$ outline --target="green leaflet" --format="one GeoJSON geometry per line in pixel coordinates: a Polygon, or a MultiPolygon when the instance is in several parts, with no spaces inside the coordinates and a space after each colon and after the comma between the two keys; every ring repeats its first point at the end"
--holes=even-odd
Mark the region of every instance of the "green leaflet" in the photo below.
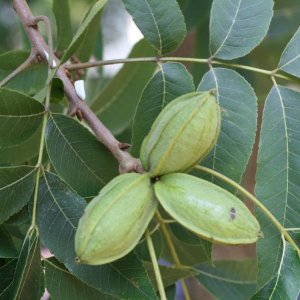
{"type": "Polygon", "coordinates": [[[299,72],[300,66],[300,28],[299,28],[290,41],[283,52],[279,63],[278,68],[286,72],[295,76],[300,77],[300,70],[299,72]]]}
{"type": "Polygon", "coordinates": [[[210,25],[210,49],[212,57],[228,60],[244,56],[256,47],[264,38],[268,30],[273,14],[273,0],[214,0],[212,5],[210,25]]]}
{"type": "Polygon", "coordinates": [[[13,300],[38,300],[42,297],[40,286],[42,282],[41,279],[41,265],[40,248],[39,237],[37,231],[33,230],[28,232],[23,243],[21,251],[18,260],[12,286],[13,300]]]}
{"type": "Polygon", "coordinates": [[[118,174],[118,163],[106,147],[98,141],[91,132],[76,121],[66,116],[58,114],[51,114],[47,123],[46,138],[46,144],[49,157],[57,173],[81,195],[85,197],[89,197],[96,196],[101,188],[110,180],[118,174]]]}
{"type": "MultiPolygon", "coordinates": [[[[43,88],[47,79],[47,65],[42,63],[36,64],[25,70],[20,73],[4,86],[12,90],[18,91],[27,95],[33,96],[43,88]]],[[[25,51],[9,51],[11,52],[0,53],[0,81],[8,75],[26,60],[30,53],[25,51]]]]}
{"type": "Polygon", "coordinates": [[[80,300],[107,300],[118,299],[111,296],[106,295],[84,283],[78,279],[71,273],[66,269],[64,265],[60,263],[54,258],[49,259],[45,260],[45,285],[49,293],[53,299],[58,299],[71,300],[75,299],[80,300]]]}
{"type": "Polygon", "coordinates": [[[57,0],[53,0],[53,7],[52,7],[55,18],[57,31],[57,51],[62,51],[66,49],[70,43],[71,42],[73,33],[72,32],[72,26],[71,22],[70,13],[69,0],[63,0],[65,1],[57,0]]]}
{"type": "Polygon", "coordinates": [[[255,260],[245,260],[243,261],[214,261],[213,265],[207,264],[207,263],[199,265],[197,268],[200,274],[196,276],[198,280],[216,299],[223,300],[248,300],[252,296],[255,291],[256,283],[256,276],[257,268],[255,260]]]}
{"type": "Polygon", "coordinates": [[[0,224],[7,220],[8,218],[22,209],[30,199],[33,193],[34,187],[34,183],[36,168],[27,166],[19,166],[21,167],[16,167],[0,168],[0,224]]]}
{"type": "Polygon", "coordinates": [[[99,16],[101,10],[105,4],[106,4],[107,0],[97,0],[91,7],[89,11],[85,17],[82,23],[78,29],[71,42],[71,43],[66,50],[61,60],[61,64],[67,61],[74,53],[80,45],[81,42],[92,21],[99,16]]]}
{"type": "Polygon", "coordinates": [[[251,299],[252,300],[266,300],[289,299],[296,299],[299,297],[300,287],[300,259],[298,255],[290,244],[284,241],[282,252],[278,258],[279,262],[278,267],[276,271],[273,275],[251,299]]]}
{"type": "MultiPolygon", "coordinates": [[[[217,92],[217,99],[221,109],[222,118],[220,135],[216,145],[202,164],[219,172],[238,182],[240,182],[249,160],[255,140],[257,120],[257,98],[253,89],[247,81],[240,75],[236,72],[232,70],[221,68],[215,68],[205,74],[199,85],[198,90],[203,91],[216,88],[217,92]]],[[[212,182],[216,182],[215,178],[211,178],[212,182]]]]}
{"type": "MultiPolygon", "coordinates": [[[[297,197],[300,193],[299,171],[300,155],[299,140],[300,142],[299,122],[300,100],[300,93],[294,91],[285,87],[275,85],[270,92],[266,101],[264,109],[262,126],[260,138],[258,158],[258,167],[256,177],[256,196],[272,213],[279,222],[286,228],[292,228],[299,227],[300,213],[300,204],[297,197]]],[[[278,271],[280,259],[283,250],[281,246],[281,237],[278,231],[262,213],[258,209],[257,216],[264,234],[264,238],[258,241],[257,247],[258,263],[259,270],[258,275],[258,289],[265,285],[274,275],[278,271]]],[[[293,234],[291,235],[299,242],[299,235],[293,234]]]]}
{"type": "Polygon", "coordinates": [[[1,87],[0,92],[0,149],[18,144],[23,142],[31,137],[35,133],[42,121],[43,116],[44,112],[44,106],[37,101],[32,98],[18,92],[2,88],[1,87]]]}
{"type": "Polygon", "coordinates": [[[123,0],[126,8],[132,16],[134,21],[144,36],[146,40],[148,40],[153,47],[157,49],[160,55],[169,53],[175,50],[182,42],[186,34],[186,27],[182,13],[176,0],[166,0],[162,1],[158,0],[123,0]]]}

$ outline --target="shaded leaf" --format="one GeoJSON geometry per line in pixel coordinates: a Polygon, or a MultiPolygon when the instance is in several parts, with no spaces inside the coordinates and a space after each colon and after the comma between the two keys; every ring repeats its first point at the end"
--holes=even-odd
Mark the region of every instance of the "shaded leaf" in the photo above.
{"type": "Polygon", "coordinates": [[[295,76],[300,77],[300,28],[299,28],[286,47],[282,55],[279,63],[278,68],[286,72],[295,76]]]}
{"type": "MultiPolygon", "coordinates": [[[[300,204],[299,200],[300,190],[299,172],[300,158],[300,133],[299,129],[300,93],[294,91],[285,87],[275,85],[272,89],[266,101],[264,109],[262,126],[259,145],[258,162],[258,166],[256,178],[256,196],[272,213],[275,217],[284,227],[289,228],[299,227],[300,213],[300,204]]],[[[257,216],[265,238],[259,240],[257,244],[258,264],[259,269],[258,276],[258,290],[264,285],[277,273],[279,266],[280,258],[282,254],[281,237],[277,229],[258,209],[257,216]]]]}
{"type": "MultiPolygon", "coordinates": [[[[91,107],[104,124],[116,134],[120,133],[126,129],[133,120],[135,109],[143,89],[150,77],[153,73],[156,65],[152,63],[133,63],[131,64],[126,64],[112,80],[107,85],[101,93],[94,98],[91,107]]],[[[154,50],[147,44],[145,40],[142,40],[135,45],[129,57],[154,56],[154,50]]]]}
{"type": "Polygon", "coordinates": [[[207,264],[202,264],[197,268],[200,274],[196,276],[198,280],[216,299],[223,300],[248,300],[252,296],[255,291],[256,283],[256,260],[247,260],[245,261],[214,261],[214,266],[207,264]]]}
{"type": "MultiPolygon", "coordinates": [[[[211,243],[195,236],[195,235],[178,224],[170,224],[169,226],[171,230],[170,232],[173,243],[180,260],[183,265],[190,266],[194,266],[199,264],[203,262],[211,261],[211,243]]],[[[162,257],[171,263],[173,261],[171,253],[169,253],[168,246],[164,245],[162,257]]]]}
{"type": "Polygon", "coordinates": [[[34,183],[36,167],[22,166],[20,167],[16,167],[0,168],[0,224],[7,220],[11,216],[21,210],[30,199],[34,189],[34,183]]]}
{"type": "Polygon", "coordinates": [[[15,247],[12,239],[8,232],[5,228],[4,226],[0,226],[0,242],[1,240],[0,247],[0,258],[14,258],[18,256],[18,253],[15,247]]]}
{"type": "Polygon", "coordinates": [[[79,265],[75,263],[75,253],[74,244],[75,232],[80,218],[83,214],[86,204],[84,200],[73,191],[62,181],[56,175],[46,172],[44,177],[41,180],[38,197],[37,218],[41,239],[58,260],[64,263],[70,272],[87,284],[106,294],[121,298],[132,299],[156,299],[155,293],[144,268],[141,261],[132,253],[121,259],[109,264],[98,266],[79,265]]]}
{"type": "Polygon", "coordinates": [[[222,120],[221,127],[221,132],[216,145],[205,160],[201,164],[213,169],[229,177],[237,182],[241,181],[244,172],[250,156],[255,139],[257,119],[257,99],[253,89],[245,79],[235,71],[221,68],[215,68],[205,74],[197,90],[206,91],[204,90],[216,89],[218,102],[221,107],[222,120]]]}
{"type": "Polygon", "coordinates": [[[158,50],[159,54],[164,54],[169,53],[177,49],[177,48],[182,42],[186,34],[186,27],[183,15],[176,0],[166,0],[162,1],[158,0],[123,0],[126,8],[133,18],[134,21],[144,36],[150,43],[155,48],[158,50]]]}
{"type": "Polygon", "coordinates": [[[97,0],[93,5],[85,17],[82,23],[78,29],[70,44],[64,53],[64,54],[61,60],[61,64],[65,62],[72,56],[79,46],[84,36],[92,21],[100,14],[101,10],[105,4],[106,4],[107,0],[97,0]]]}
{"type": "Polygon", "coordinates": [[[72,300],[74,299],[79,300],[95,300],[102,299],[100,300],[117,299],[113,297],[108,296],[89,286],[85,284],[79,280],[66,269],[65,266],[60,263],[54,258],[49,259],[45,260],[45,273],[46,287],[53,300],[57,299],[72,300]]]}
{"type": "MultiPolygon", "coordinates": [[[[40,64],[36,64],[23,71],[6,84],[5,87],[14,90],[33,96],[44,87],[47,77],[47,71],[48,69],[46,64],[40,64]]],[[[13,51],[0,54],[0,80],[4,79],[8,75],[26,60],[29,55],[29,52],[23,51],[13,51]]]]}
{"type": "Polygon", "coordinates": [[[57,51],[62,51],[66,49],[71,42],[73,34],[72,31],[71,21],[70,14],[69,1],[67,0],[63,1],[59,0],[53,0],[53,5],[52,7],[55,18],[57,31],[57,48],[56,46],[57,51]]]}
{"type": "Polygon", "coordinates": [[[176,298],[175,299],[176,295],[176,286],[175,284],[171,286],[170,286],[165,289],[166,296],[168,300],[175,300],[176,298]]]}
{"type": "Polygon", "coordinates": [[[21,164],[33,158],[38,153],[41,137],[41,125],[32,136],[28,139],[24,141],[11,146],[4,147],[0,148],[0,165],[1,163],[10,164],[21,164]]]}
{"type": "Polygon", "coordinates": [[[101,18],[102,12],[101,12],[92,20],[90,24],[85,33],[84,37],[81,42],[80,45],[75,54],[76,58],[77,58],[81,61],[89,61],[90,58],[93,53],[97,43],[97,37],[98,33],[100,30],[101,18]]]}
{"type": "Polygon", "coordinates": [[[118,174],[118,163],[106,147],[98,141],[94,135],[76,121],[66,116],[58,114],[51,114],[47,123],[46,140],[47,151],[51,161],[55,169],[60,176],[78,192],[81,196],[88,197],[96,196],[101,188],[110,180],[118,174]]]}
{"type": "Polygon", "coordinates": [[[41,297],[40,285],[41,283],[41,266],[40,247],[39,238],[38,234],[36,230],[31,230],[33,231],[29,231],[25,238],[18,260],[14,277],[12,285],[13,299],[30,300],[39,300],[41,297]]]}
{"type": "Polygon", "coordinates": [[[279,258],[279,263],[278,268],[275,274],[270,279],[251,299],[254,300],[260,300],[267,299],[265,300],[286,299],[298,299],[300,291],[300,260],[299,256],[290,244],[284,241],[283,246],[283,250],[279,258]]]}
{"type": "Polygon", "coordinates": [[[210,48],[212,57],[228,60],[244,56],[256,47],[263,39],[267,33],[273,14],[273,0],[214,0],[212,5],[210,27],[210,48]]]}
{"type": "Polygon", "coordinates": [[[174,99],[182,95],[194,91],[195,89],[192,77],[185,67],[185,66],[179,63],[173,63],[171,62],[160,65],[160,69],[149,81],[142,94],[136,110],[133,123],[132,148],[132,154],[135,156],[139,156],[140,147],[144,138],[148,133],[152,124],[158,115],[165,106],[174,99]]]}
{"type": "Polygon", "coordinates": [[[14,145],[24,141],[32,136],[36,131],[40,124],[41,124],[44,112],[44,106],[32,98],[18,92],[2,88],[0,92],[0,148],[14,145]]]}
{"type": "Polygon", "coordinates": [[[0,267],[0,299],[3,300],[11,299],[12,297],[11,292],[11,288],[14,275],[17,262],[17,259],[12,259],[7,261],[2,265],[0,267]]]}
{"type": "MultiPolygon", "coordinates": [[[[162,280],[165,288],[171,286],[179,280],[182,279],[195,276],[197,273],[196,271],[188,268],[169,267],[165,266],[159,266],[161,275],[162,276],[162,280]]],[[[150,262],[144,262],[144,265],[156,290],[158,290],[156,279],[152,263],[150,262]]]]}

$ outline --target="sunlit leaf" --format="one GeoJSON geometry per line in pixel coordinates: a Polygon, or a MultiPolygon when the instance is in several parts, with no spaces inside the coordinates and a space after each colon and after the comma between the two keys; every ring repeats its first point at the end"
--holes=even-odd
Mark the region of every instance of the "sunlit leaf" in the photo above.
{"type": "Polygon", "coordinates": [[[134,21],[144,36],[151,44],[154,47],[158,50],[159,54],[165,54],[174,51],[182,42],[186,33],[186,27],[183,15],[176,0],[166,0],[162,1],[158,0],[123,0],[126,8],[133,18],[134,21]]]}
{"type": "Polygon", "coordinates": [[[86,204],[84,200],[73,191],[62,181],[55,175],[50,173],[46,173],[41,181],[39,191],[37,213],[37,220],[42,241],[56,257],[59,261],[63,262],[71,273],[87,284],[106,294],[121,298],[134,299],[156,299],[154,290],[143,266],[141,261],[132,253],[123,258],[112,263],[100,266],[96,266],[80,265],[75,262],[75,253],[74,244],[75,232],[80,218],[83,214],[86,204]]]}
{"type": "Polygon", "coordinates": [[[98,141],[94,135],[76,121],[66,116],[57,114],[51,114],[47,124],[46,139],[47,152],[54,167],[58,174],[80,194],[85,197],[91,197],[97,195],[100,190],[107,182],[118,174],[118,165],[116,160],[105,146],[98,141]]]}
{"type": "MultiPolygon", "coordinates": [[[[300,190],[300,173],[299,169],[300,161],[300,131],[299,129],[300,93],[294,91],[285,87],[275,85],[272,89],[266,101],[263,115],[263,119],[259,147],[257,176],[256,177],[256,196],[272,213],[275,217],[284,227],[289,228],[299,227],[300,213],[300,204],[299,200],[300,190]]],[[[257,209],[257,216],[265,238],[259,240],[257,244],[258,264],[259,269],[258,276],[258,286],[259,290],[263,286],[277,273],[280,266],[280,258],[282,254],[281,237],[277,228],[257,209]]],[[[299,241],[299,233],[297,240],[299,241]]]]}
{"type": "Polygon", "coordinates": [[[137,157],[139,154],[140,147],[144,138],[148,133],[152,124],[162,109],[170,102],[174,99],[184,94],[195,91],[195,89],[192,76],[182,64],[172,62],[161,65],[160,69],[150,80],[144,90],[137,107],[133,123],[132,148],[132,154],[137,157]]]}
{"type": "Polygon", "coordinates": [[[243,56],[247,54],[260,43],[267,33],[273,14],[273,0],[214,0],[212,5],[210,27],[210,45],[211,55],[217,58],[229,60],[243,56]]]}

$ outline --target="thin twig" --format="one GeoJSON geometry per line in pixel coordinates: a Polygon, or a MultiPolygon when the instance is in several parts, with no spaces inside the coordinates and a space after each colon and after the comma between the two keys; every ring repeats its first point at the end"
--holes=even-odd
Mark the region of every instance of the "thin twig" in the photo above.
{"type": "MultiPolygon", "coordinates": [[[[121,173],[130,172],[143,172],[143,169],[139,160],[133,157],[125,150],[120,146],[122,145],[104,125],[89,107],[77,94],[73,84],[67,75],[64,65],[59,66],[61,61],[53,54],[53,59],[58,66],[56,75],[63,83],[64,87],[64,91],[69,101],[69,114],[72,116],[76,115],[80,118],[84,119],[94,132],[97,139],[107,147],[119,162],[119,168],[121,173]]],[[[50,58],[45,57],[45,53],[50,53],[49,47],[45,42],[36,24],[37,20],[42,20],[45,22],[46,19],[41,17],[35,18],[32,13],[26,1],[24,0],[13,0],[13,5],[28,36],[32,47],[32,51],[48,63],[52,61],[50,58]]],[[[47,24],[46,26],[49,31],[49,27],[47,24]]],[[[51,39],[48,38],[50,42],[51,44],[51,39]]]]}
{"type": "Polygon", "coordinates": [[[151,236],[148,230],[147,230],[145,236],[146,234],[146,239],[148,248],[150,255],[153,267],[156,280],[160,296],[161,300],[167,300],[167,298],[166,296],[163,282],[159,267],[155,251],[151,237],[151,236]]]}
{"type": "MultiPolygon", "coordinates": [[[[161,227],[163,235],[164,235],[166,241],[173,260],[176,267],[181,268],[183,267],[180,261],[174,245],[167,226],[166,225],[159,211],[156,211],[156,218],[161,227]]],[[[180,280],[185,298],[185,300],[190,300],[190,297],[188,289],[186,283],[184,279],[182,279],[180,280]]]]}
{"type": "Polygon", "coordinates": [[[151,62],[171,62],[169,61],[177,62],[198,63],[202,64],[215,65],[226,66],[232,68],[240,69],[261,74],[263,75],[272,76],[282,79],[287,80],[293,80],[293,78],[288,75],[278,74],[279,69],[271,70],[267,70],[250,66],[238,64],[234,64],[226,62],[220,61],[201,58],[179,57],[141,57],[139,58],[132,58],[118,59],[99,61],[88,62],[84,63],[70,64],[66,64],[65,68],[69,70],[87,69],[88,68],[97,67],[106,65],[110,65],[128,63],[151,62]]]}

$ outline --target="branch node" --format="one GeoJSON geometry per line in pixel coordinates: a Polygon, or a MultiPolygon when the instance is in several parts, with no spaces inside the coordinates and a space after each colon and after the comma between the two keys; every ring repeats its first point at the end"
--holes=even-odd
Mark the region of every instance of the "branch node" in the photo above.
{"type": "Polygon", "coordinates": [[[119,145],[118,144],[120,150],[128,150],[130,148],[131,144],[125,143],[120,142],[119,145]]]}

